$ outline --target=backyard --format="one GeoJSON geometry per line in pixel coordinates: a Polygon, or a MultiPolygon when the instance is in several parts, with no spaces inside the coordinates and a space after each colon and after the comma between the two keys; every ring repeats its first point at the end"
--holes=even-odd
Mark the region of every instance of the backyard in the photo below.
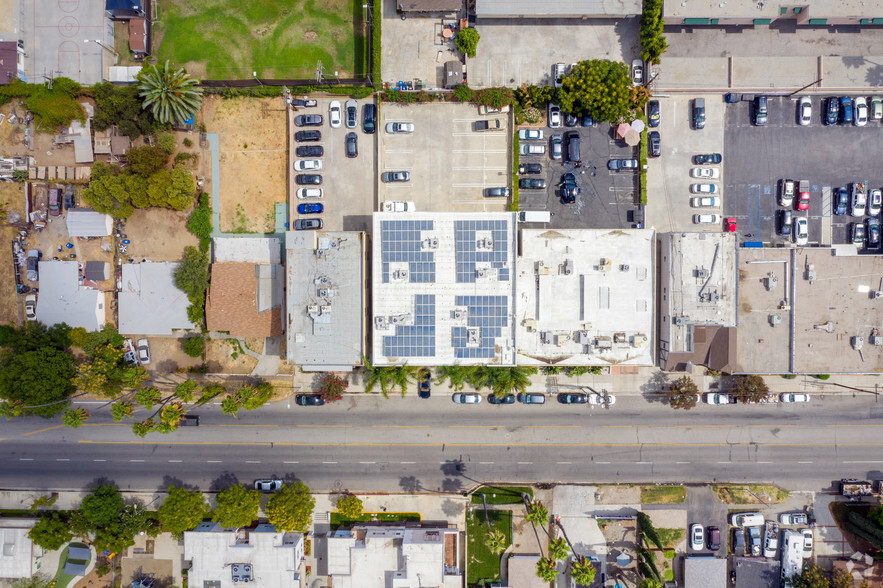
{"type": "Polygon", "coordinates": [[[254,71],[259,78],[278,79],[314,79],[318,61],[323,63],[326,78],[333,80],[336,72],[340,78],[363,76],[367,69],[365,9],[361,0],[251,0],[245,3],[238,0],[169,0],[158,5],[159,17],[154,26],[154,54],[160,63],[167,61],[175,65],[185,67],[192,76],[203,79],[227,80],[252,78],[254,71]]]}
{"type": "Polygon", "coordinates": [[[488,521],[485,520],[484,509],[476,508],[466,517],[468,558],[467,571],[467,585],[471,586],[482,581],[499,581],[500,575],[500,555],[496,555],[491,552],[487,544],[487,540],[489,533],[487,524],[489,520],[491,530],[498,530],[506,536],[504,547],[508,547],[512,540],[512,512],[508,510],[487,510],[488,521]]]}

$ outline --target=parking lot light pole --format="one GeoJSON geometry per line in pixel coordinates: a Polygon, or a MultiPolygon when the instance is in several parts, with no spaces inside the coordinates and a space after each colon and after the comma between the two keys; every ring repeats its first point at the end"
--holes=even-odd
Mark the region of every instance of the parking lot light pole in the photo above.
{"type": "Polygon", "coordinates": [[[253,78],[258,82],[261,87],[263,87],[263,85],[262,83],[257,76],[256,71],[253,71],[253,78]]]}

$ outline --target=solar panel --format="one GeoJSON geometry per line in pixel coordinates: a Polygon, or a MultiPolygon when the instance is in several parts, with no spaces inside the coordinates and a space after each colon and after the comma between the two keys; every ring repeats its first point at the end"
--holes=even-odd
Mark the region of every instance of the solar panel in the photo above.
{"type": "Polygon", "coordinates": [[[509,271],[500,272],[508,262],[508,221],[502,220],[462,220],[454,222],[455,228],[455,239],[456,277],[457,282],[466,283],[472,283],[476,281],[477,274],[476,263],[488,264],[497,269],[497,280],[502,281],[509,281],[509,271]]]}
{"type": "Polygon", "coordinates": [[[390,263],[408,263],[408,280],[412,283],[430,283],[435,282],[435,254],[433,250],[424,249],[422,243],[424,239],[423,233],[434,230],[434,220],[392,220],[381,222],[381,241],[382,283],[390,283],[390,263]]]}
{"type": "Polygon", "coordinates": [[[414,295],[414,325],[396,325],[396,334],[392,336],[384,336],[383,341],[384,355],[388,357],[435,357],[435,295],[414,295]]]}
{"type": "Polygon", "coordinates": [[[495,342],[502,334],[502,329],[508,326],[508,296],[456,296],[454,305],[467,307],[467,326],[480,328],[480,342],[478,346],[467,346],[468,333],[467,327],[452,327],[452,345],[456,357],[462,359],[489,358],[495,357],[495,342]]]}

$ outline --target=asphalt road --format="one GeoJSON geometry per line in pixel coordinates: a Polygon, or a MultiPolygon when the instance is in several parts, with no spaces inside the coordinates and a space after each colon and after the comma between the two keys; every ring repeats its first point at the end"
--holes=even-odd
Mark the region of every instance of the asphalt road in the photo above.
{"type": "Polygon", "coordinates": [[[280,403],[233,419],[221,414],[219,407],[200,407],[201,427],[187,427],[169,435],[150,434],[146,439],[135,438],[127,425],[113,423],[105,411],[95,413],[87,424],[73,431],[57,422],[23,418],[3,423],[0,440],[0,489],[81,489],[107,479],[128,490],[156,490],[176,482],[210,491],[235,480],[248,483],[260,477],[300,478],[316,491],[460,491],[480,482],[668,482],[771,481],[793,489],[827,489],[839,477],[883,477],[882,407],[869,397],[815,396],[809,405],[703,406],[686,413],[640,396],[620,396],[613,409],[569,408],[553,401],[541,406],[454,406],[446,394],[436,394],[429,400],[350,396],[335,406],[303,408],[280,403]]]}

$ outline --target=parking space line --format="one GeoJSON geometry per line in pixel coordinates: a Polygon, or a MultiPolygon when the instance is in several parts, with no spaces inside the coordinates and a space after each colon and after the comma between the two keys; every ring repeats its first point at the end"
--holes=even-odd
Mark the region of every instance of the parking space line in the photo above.
{"type": "Polygon", "coordinates": [[[760,184],[747,184],[748,198],[748,233],[760,233],[760,217],[761,195],[761,188],[760,184]]]}
{"type": "Polygon", "coordinates": [[[821,217],[828,217],[832,215],[831,208],[831,201],[832,193],[830,185],[821,185],[821,200],[822,208],[821,217]]]}

